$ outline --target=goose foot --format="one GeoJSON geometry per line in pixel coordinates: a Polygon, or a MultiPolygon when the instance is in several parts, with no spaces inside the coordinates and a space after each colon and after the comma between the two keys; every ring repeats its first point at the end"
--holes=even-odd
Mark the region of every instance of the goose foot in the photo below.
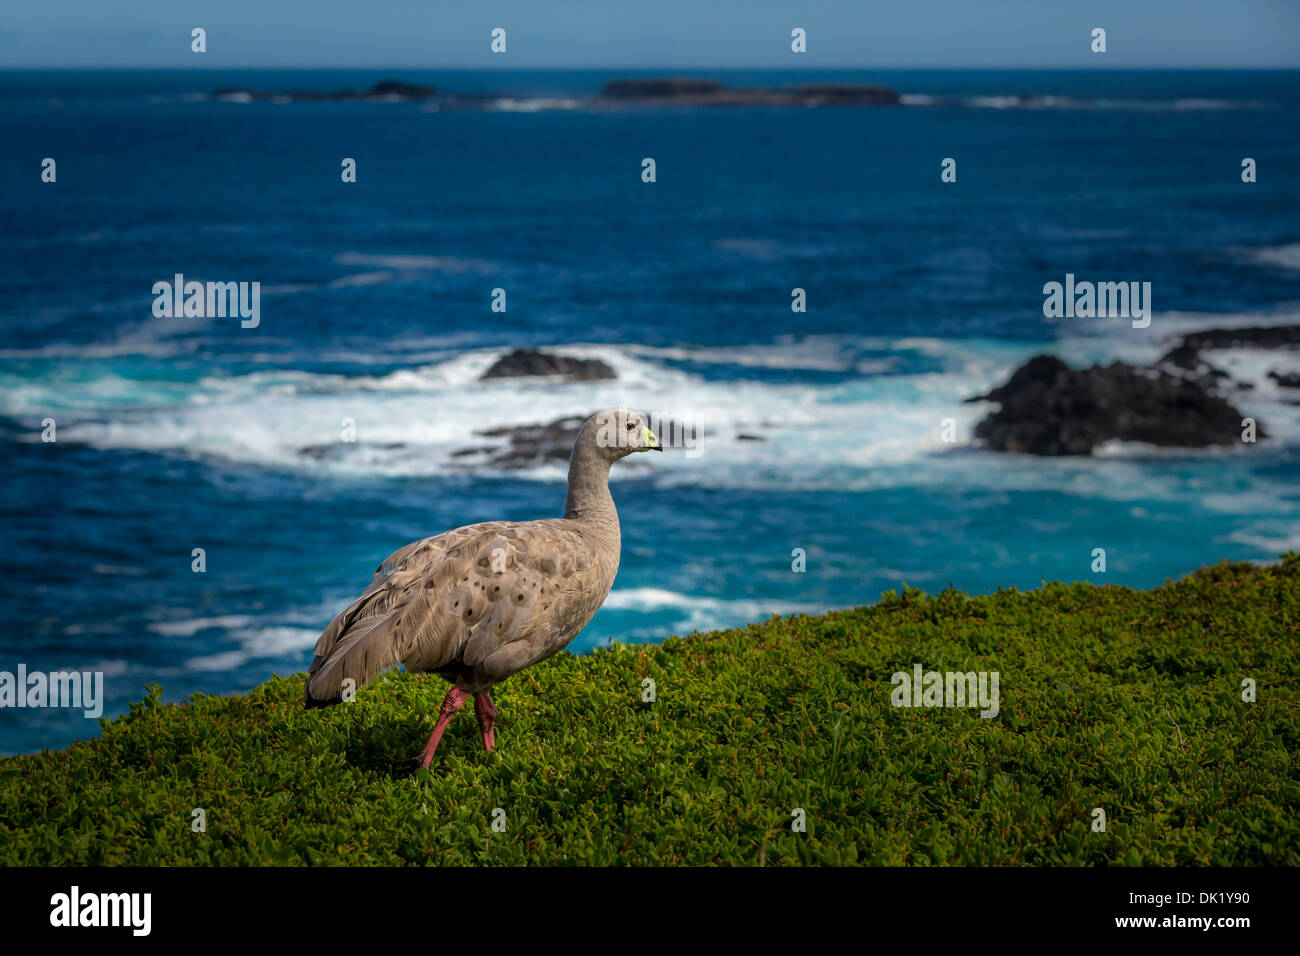
{"type": "Polygon", "coordinates": [[[427,768],[432,760],[443,733],[453,717],[470,695],[453,686],[448,692],[440,708],[439,716],[432,734],[421,754],[421,766],[427,768]]]}
{"type": "Polygon", "coordinates": [[[482,692],[474,695],[475,699],[475,708],[481,731],[485,750],[491,752],[494,748],[494,721],[496,714],[496,709],[490,697],[490,692],[482,692]]]}

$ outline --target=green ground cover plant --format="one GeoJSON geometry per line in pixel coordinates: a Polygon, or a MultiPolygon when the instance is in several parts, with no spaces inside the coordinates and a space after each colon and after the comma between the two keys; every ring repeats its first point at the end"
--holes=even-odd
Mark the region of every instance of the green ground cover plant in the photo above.
{"type": "Polygon", "coordinates": [[[102,722],[102,736],[58,751],[0,759],[0,862],[10,865],[580,864],[1207,865],[1300,864],[1300,786],[1292,759],[1300,740],[1300,555],[1286,554],[1277,565],[1219,564],[1148,591],[1080,583],[972,597],[951,589],[932,596],[910,588],[855,610],[777,618],[743,628],[551,658],[497,687],[497,751],[483,752],[471,713],[454,720],[428,772],[411,764],[433,725],[446,683],[395,671],[362,690],[354,703],[308,712],[301,704],[303,675],[274,677],[245,696],[196,696],[183,704],[163,705],[156,687],[126,715],[102,722]],[[1000,713],[986,720],[975,709],[894,707],[890,675],[919,664],[926,669],[1000,673],[1000,713]],[[796,808],[806,814],[806,833],[791,830],[796,808]],[[1245,679],[1255,681],[1255,702],[1242,701],[1245,679]],[[206,830],[192,829],[195,808],[204,810],[206,830]],[[1096,807],[1105,812],[1105,832],[1093,830],[1096,807]]]}

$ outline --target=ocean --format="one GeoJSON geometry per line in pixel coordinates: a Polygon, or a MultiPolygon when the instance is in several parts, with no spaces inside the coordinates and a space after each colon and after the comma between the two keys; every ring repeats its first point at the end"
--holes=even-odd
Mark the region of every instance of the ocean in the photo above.
{"type": "MultiPolygon", "coordinates": [[[[1112,445],[1087,458],[1042,458],[985,451],[971,436],[989,406],[963,402],[999,384],[1028,357],[1048,351],[1074,364],[1154,361],[1190,330],[1300,322],[1300,74],[1292,72],[934,71],[703,73],[737,86],[820,81],[885,83],[904,94],[901,107],[592,110],[583,99],[623,72],[387,71],[0,72],[4,173],[0,180],[0,435],[5,452],[0,540],[0,669],[103,671],[105,717],[122,712],[157,682],[165,699],[245,692],[269,676],[303,670],[318,633],[402,543],[474,521],[558,515],[566,497],[562,464],[513,471],[468,467],[456,451],[491,443],[476,433],[623,405],[703,424],[698,447],[615,466],[612,486],[624,529],[622,564],[611,597],[570,650],[866,604],[905,586],[984,593],[1060,579],[1147,588],[1219,559],[1269,561],[1300,545],[1300,396],[1267,376],[1300,369],[1300,353],[1238,349],[1205,356],[1249,387],[1231,399],[1271,437],[1239,448],[1195,451],[1112,445]],[[420,103],[231,102],[206,95],[221,86],[271,90],[364,88],[383,78],[506,96],[494,109],[432,110],[420,103]],[[1152,283],[1152,322],[1044,318],[1043,285],[1066,277],[1152,283]],[[260,319],[155,317],[153,285],[180,273],[188,279],[261,282],[260,319]],[[479,380],[490,363],[516,347],[543,347],[609,364],[613,381],[479,380]],[[357,442],[339,450],[342,421],[353,421],[357,442]],[[41,182],[42,158],[57,160],[57,182],[41,182]],[[342,158],[357,160],[357,182],[341,182],[342,158]],[[940,182],[942,159],[956,159],[957,182],[940,182]],[[1256,159],[1258,182],[1242,183],[1244,157],[1256,159]],[[793,288],[805,289],[807,312],[791,312],[793,288]],[[507,311],[491,311],[494,288],[507,290],[507,311]],[[656,160],[656,182],[641,181],[644,157],[656,160]],[[1106,549],[1106,573],[1092,571],[1095,548],[1106,549]]],[[[78,710],[0,708],[0,753],[61,747],[100,730],[78,710]]]]}

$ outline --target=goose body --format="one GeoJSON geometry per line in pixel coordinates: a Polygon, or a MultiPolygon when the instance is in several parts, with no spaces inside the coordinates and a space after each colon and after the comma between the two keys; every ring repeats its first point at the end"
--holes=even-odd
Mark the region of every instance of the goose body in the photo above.
{"type": "Polygon", "coordinates": [[[651,430],[632,412],[613,410],[591,417],[580,431],[571,456],[564,517],[521,522],[493,521],[473,524],[410,543],[382,561],[368,588],[330,623],[317,641],[303,696],[308,707],[339,703],[347,686],[358,689],[400,662],[410,671],[438,673],[452,684],[422,758],[427,767],[450,717],[473,695],[486,749],[493,749],[494,708],[489,689],[505,678],[562,650],[586,626],[607,597],[618,569],[621,542],[618,515],[608,488],[609,465],[630,453],[663,449],[651,430]]]}

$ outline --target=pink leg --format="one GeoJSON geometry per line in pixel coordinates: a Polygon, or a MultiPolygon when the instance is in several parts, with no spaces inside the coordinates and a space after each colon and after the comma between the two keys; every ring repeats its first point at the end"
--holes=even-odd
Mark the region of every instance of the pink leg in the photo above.
{"type": "Polygon", "coordinates": [[[490,692],[482,692],[474,695],[476,713],[481,729],[484,747],[489,752],[494,749],[494,721],[496,714],[496,709],[490,697],[490,692]]]}
{"type": "Polygon", "coordinates": [[[433,732],[421,754],[421,767],[428,767],[434,755],[443,733],[454,715],[470,696],[453,685],[447,694],[440,708],[440,713],[433,732]]]}

